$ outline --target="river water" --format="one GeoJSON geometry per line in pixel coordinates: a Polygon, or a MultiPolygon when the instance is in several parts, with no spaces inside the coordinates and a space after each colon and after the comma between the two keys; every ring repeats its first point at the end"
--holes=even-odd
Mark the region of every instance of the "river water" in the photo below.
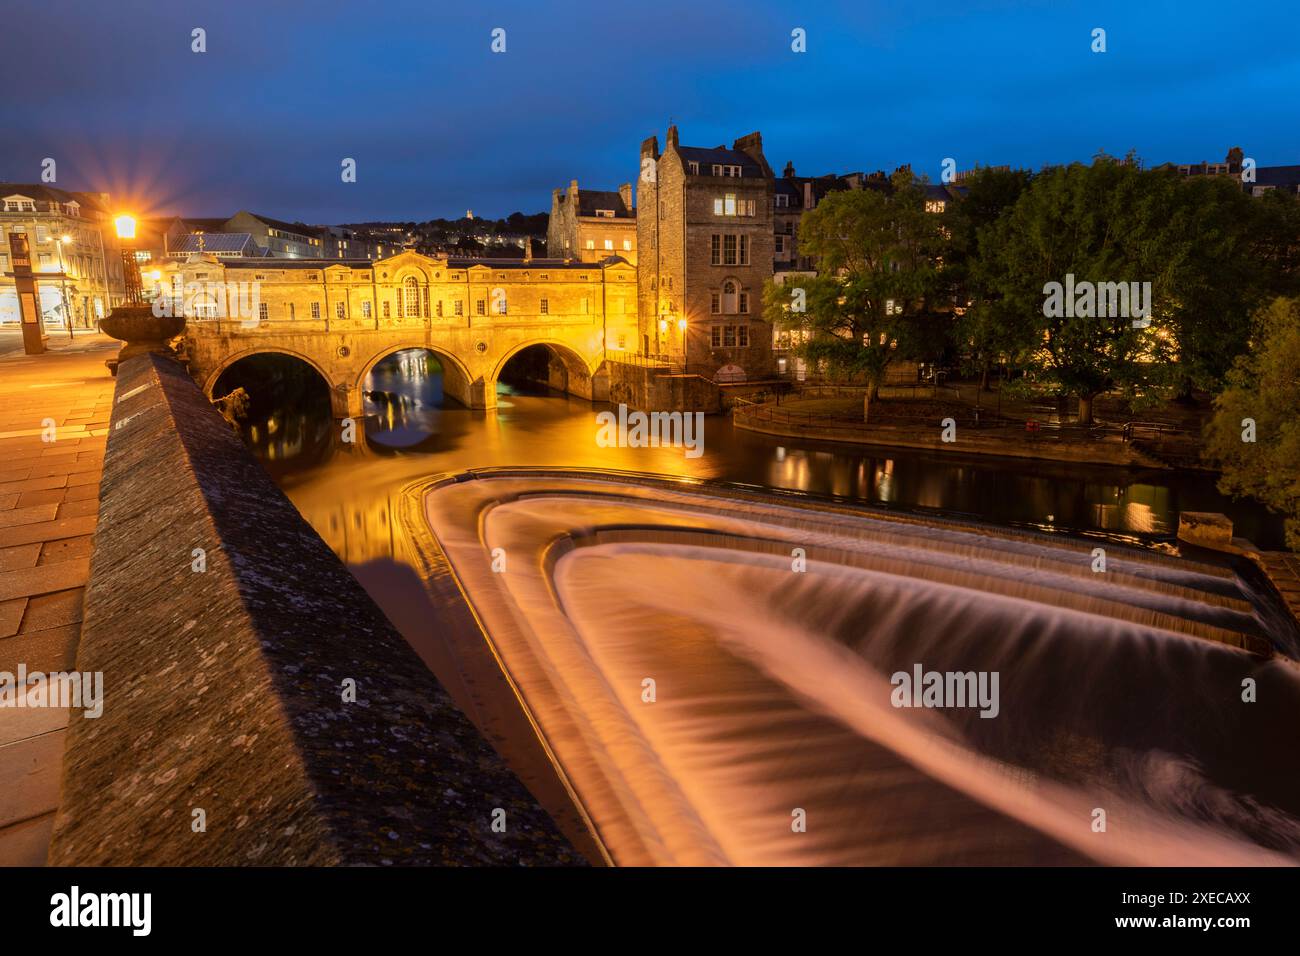
{"type": "Polygon", "coordinates": [[[1300,855],[1300,775],[1279,766],[1271,728],[1296,727],[1300,680],[1290,663],[1262,660],[1213,642],[1233,633],[1265,634],[1239,582],[1226,570],[1169,559],[1180,510],[1226,512],[1241,536],[1277,548],[1279,523],[1259,507],[1224,499],[1208,476],[952,457],[787,441],[736,430],[724,416],[705,419],[703,454],[691,459],[679,448],[601,448],[593,404],[554,393],[504,387],[496,411],[471,411],[442,400],[440,375],[421,353],[403,354],[369,380],[364,429],[344,443],[327,410],[278,409],[249,423],[245,436],[300,511],[343,560],[587,856],[619,863],[1241,863],[1300,855]],[[548,486],[512,489],[507,480],[462,483],[428,498],[429,522],[486,625],[528,711],[526,719],[477,636],[462,640],[420,586],[395,516],[399,489],[428,476],[505,465],[617,470],[723,482],[912,514],[971,517],[1015,529],[1015,540],[855,516],[836,521],[783,505],[727,506],[659,493],[548,486]],[[890,706],[890,673],[920,666],[1002,675],[1001,720],[905,714],[890,706]],[[636,540],[595,540],[549,564],[549,543],[602,527],[638,528],[636,540]],[[1115,548],[1106,581],[1088,571],[1088,551],[1099,538],[1144,549],[1115,548]],[[819,573],[790,575],[789,546],[810,543],[839,553],[809,551],[819,573]],[[490,574],[485,547],[500,540],[520,573],[490,574]],[[1259,708],[1233,704],[1245,674],[1267,691],[1259,708]],[[1099,806],[1123,825],[1102,842],[1089,827],[1099,806]],[[642,708],[645,675],[658,679],[659,702],[642,708]],[[535,721],[555,757],[539,752],[529,721],[535,721]],[[1043,531],[1082,532],[1094,542],[1038,534],[1043,531]],[[778,552],[746,550],[753,541],[781,542],[778,552]],[[790,814],[806,814],[809,830],[792,830],[790,814]]]}
{"type": "Polygon", "coordinates": [[[566,466],[628,470],[723,481],[841,498],[890,508],[929,510],[1007,524],[1099,533],[1135,542],[1157,544],[1173,539],[1180,511],[1217,511],[1234,518],[1236,533],[1267,549],[1281,546],[1280,521],[1254,502],[1234,502],[1218,493],[1209,475],[953,456],[788,440],[737,430],[724,415],[705,418],[703,455],[688,459],[680,448],[598,447],[596,414],[601,407],[562,394],[504,388],[497,411],[471,411],[443,399],[441,377],[419,351],[378,367],[371,377],[365,431],[354,444],[341,443],[327,415],[293,411],[276,413],[276,421],[254,423],[249,440],[287,493],[345,560],[373,558],[386,533],[376,516],[397,488],[424,475],[497,465],[566,466]]]}

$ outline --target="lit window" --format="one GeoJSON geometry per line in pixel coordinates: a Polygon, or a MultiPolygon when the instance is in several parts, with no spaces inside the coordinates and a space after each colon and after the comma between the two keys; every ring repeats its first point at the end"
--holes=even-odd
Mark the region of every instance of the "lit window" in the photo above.
{"type": "Polygon", "coordinates": [[[592,239],[588,239],[586,242],[586,249],[591,250],[595,250],[595,241],[592,239]]]}
{"type": "Polygon", "coordinates": [[[311,319],[321,319],[321,310],[319,302],[311,302],[311,319]]]}
{"type": "Polygon", "coordinates": [[[604,239],[604,249],[607,251],[612,251],[614,247],[612,239],[604,239]]]}
{"type": "Polygon", "coordinates": [[[463,307],[464,303],[460,300],[456,300],[454,304],[454,314],[457,316],[463,316],[463,307]]]}
{"type": "Polygon", "coordinates": [[[539,305],[539,310],[540,314],[549,314],[549,301],[545,298],[541,298],[539,305]]]}
{"type": "Polygon", "coordinates": [[[728,216],[732,216],[736,215],[736,198],[735,194],[726,194],[724,198],[724,214],[728,216]]]}
{"type": "Polygon", "coordinates": [[[384,301],[381,308],[383,318],[391,318],[391,303],[388,301],[384,301]]]}
{"type": "Polygon", "coordinates": [[[632,241],[629,239],[623,239],[623,251],[631,251],[632,247],[632,241]]]}
{"type": "Polygon", "coordinates": [[[407,317],[418,317],[420,313],[419,290],[418,280],[413,276],[409,276],[403,280],[403,314],[407,317]]]}
{"type": "Polygon", "coordinates": [[[259,303],[258,308],[259,320],[263,322],[267,321],[269,317],[269,307],[267,303],[259,303]]]}
{"type": "Polygon", "coordinates": [[[346,317],[346,306],[344,302],[336,302],[336,318],[342,319],[346,317]]]}
{"type": "Polygon", "coordinates": [[[372,303],[368,300],[364,300],[362,303],[362,314],[363,318],[371,318],[372,314],[372,303]]]}
{"type": "Polygon", "coordinates": [[[481,316],[486,314],[486,302],[483,298],[476,300],[476,314],[481,316]]]}

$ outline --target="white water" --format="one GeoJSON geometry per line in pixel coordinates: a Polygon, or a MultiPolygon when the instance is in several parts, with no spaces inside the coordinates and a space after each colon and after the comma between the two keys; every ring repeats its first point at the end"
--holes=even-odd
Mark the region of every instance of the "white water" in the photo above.
{"type": "Polygon", "coordinates": [[[429,520],[505,664],[612,858],[623,864],[929,864],[1072,863],[1199,865],[1288,863],[1300,855],[1300,747],[1296,746],[1300,678],[1290,661],[1261,659],[1215,641],[1263,640],[1262,626],[1231,575],[1219,568],[1138,552],[1112,552],[1104,576],[1091,571],[1091,544],[874,519],[600,480],[547,477],[503,477],[460,483],[429,494],[429,520]],[[889,674],[919,664],[938,671],[997,671],[1001,707],[996,719],[980,719],[976,710],[898,709],[890,703],[889,674]],[[1259,703],[1241,702],[1241,681],[1257,681],[1259,703]],[[807,552],[807,572],[790,570],[794,546],[807,552]],[[509,557],[505,574],[490,570],[494,547],[509,557]],[[796,810],[806,815],[806,833],[791,829],[796,810]],[[643,701],[645,679],[655,681],[655,702],[643,701]],[[1106,830],[1093,829],[1096,809],[1105,810],[1106,830]]]}

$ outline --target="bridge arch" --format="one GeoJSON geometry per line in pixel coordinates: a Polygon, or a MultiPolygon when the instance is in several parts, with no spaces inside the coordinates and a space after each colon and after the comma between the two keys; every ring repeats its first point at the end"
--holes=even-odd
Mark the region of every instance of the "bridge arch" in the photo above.
{"type": "Polygon", "coordinates": [[[463,362],[452,351],[419,342],[384,346],[363,363],[354,384],[356,391],[360,394],[366,380],[373,368],[384,359],[401,351],[416,350],[426,351],[436,356],[443,370],[443,392],[468,408],[474,407],[473,376],[463,362]]]}
{"type": "Polygon", "coordinates": [[[603,362],[603,356],[598,357],[594,363],[590,361],[570,343],[548,338],[539,338],[518,343],[502,354],[493,367],[490,377],[485,383],[488,393],[494,395],[501,374],[510,360],[527,348],[545,346],[564,373],[562,382],[551,381],[551,385],[569,394],[593,400],[593,380],[599,377],[599,372],[603,362]]]}
{"type": "Polygon", "coordinates": [[[217,397],[212,394],[213,389],[224,372],[241,360],[257,354],[271,354],[282,355],[296,359],[314,368],[332,394],[336,389],[336,382],[320,363],[310,355],[277,345],[263,345],[250,347],[223,357],[221,361],[207,376],[202,386],[204,394],[210,399],[217,397]]]}

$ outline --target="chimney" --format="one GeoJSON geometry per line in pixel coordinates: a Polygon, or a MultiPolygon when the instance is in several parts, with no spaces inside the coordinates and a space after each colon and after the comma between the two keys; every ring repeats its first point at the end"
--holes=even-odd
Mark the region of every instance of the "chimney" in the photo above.
{"type": "Polygon", "coordinates": [[[783,177],[788,178],[793,178],[795,175],[795,168],[793,165],[792,161],[788,161],[783,170],[783,177]]]}
{"type": "Polygon", "coordinates": [[[656,160],[659,158],[660,154],[657,137],[653,135],[642,142],[640,153],[642,159],[649,158],[656,160]]]}
{"type": "Polygon", "coordinates": [[[632,187],[631,183],[625,183],[618,186],[618,191],[626,209],[630,215],[633,210],[633,206],[632,187]]]}
{"type": "Polygon", "coordinates": [[[758,164],[763,171],[764,175],[770,178],[773,177],[773,173],[763,153],[761,132],[756,131],[739,138],[733,143],[733,149],[746,154],[758,164]]]}
{"type": "Polygon", "coordinates": [[[666,148],[671,148],[675,149],[678,145],[678,131],[676,125],[670,125],[668,128],[666,138],[666,148]]]}

